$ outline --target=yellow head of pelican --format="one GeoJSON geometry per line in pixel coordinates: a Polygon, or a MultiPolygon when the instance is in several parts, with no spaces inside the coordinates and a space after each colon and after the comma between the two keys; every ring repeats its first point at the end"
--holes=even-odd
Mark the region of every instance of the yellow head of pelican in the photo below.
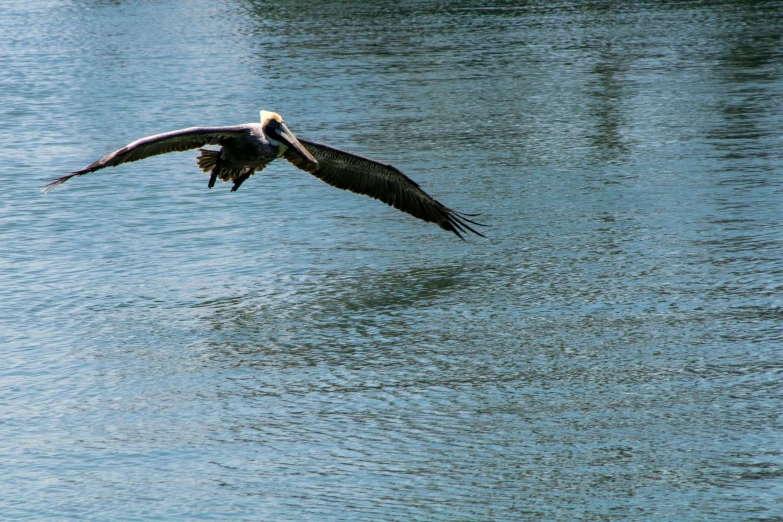
{"type": "Polygon", "coordinates": [[[271,144],[281,149],[279,155],[283,154],[288,147],[292,148],[300,156],[314,167],[318,167],[318,161],[312,155],[293,134],[284,123],[282,118],[279,114],[270,111],[262,110],[260,116],[263,132],[271,144]]]}

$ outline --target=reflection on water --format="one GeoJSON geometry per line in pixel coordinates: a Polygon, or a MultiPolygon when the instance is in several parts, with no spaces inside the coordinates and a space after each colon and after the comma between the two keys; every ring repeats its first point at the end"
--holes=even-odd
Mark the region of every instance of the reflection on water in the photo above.
{"type": "Polygon", "coordinates": [[[387,4],[279,1],[57,4],[42,0],[12,6],[0,19],[0,126],[6,141],[1,175],[7,195],[0,199],[0,434],[1,440],[0,519],[456,520],[725,520],[781,518],[780,347],[783,337],[780,149],[783,11],[779,2],[557,5],[472,2],[387,4]],[[222,185],[209,192],[195,168],[195,152],[161,156],[76,180],[43,198],[40,181],[80,167],[141,136],[183,127],[256,121],[259,108],[279,111],[297,134],[396,164],[437,198],[490,224],[488,238],[462,242],[368,198],[338,191],[286,165],[272,165],[233,195],[222,185]]]}

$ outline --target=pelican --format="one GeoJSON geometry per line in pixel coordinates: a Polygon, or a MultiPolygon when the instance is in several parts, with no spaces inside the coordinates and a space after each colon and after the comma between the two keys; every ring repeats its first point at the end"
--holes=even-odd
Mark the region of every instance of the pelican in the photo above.
{"type": "Polygon", "coordinates": [[[217,179],[234,182],[231,191],[236,191],[251,175],[262,170],[273,160],[282,157],[298,168],[315,176],[334,187],[370,196],[426,222],[432,222],[464,239],[462,234],[469,232],[483,236],[470,225],[482,225],[466,217],[474,215],[457,213],[431,197],[414,181],[393,166],[326,145],[295,137],[278,113],[260,111],[260,122],[221,127],[193,127],[142,138],[106,156],[82,169],[53,180],[44,187],[46,193],[72,178],[103,169],[161,154],[198,148],[201,154],[197,159],[198,168],[210,173],[208,187],[212,189],[217,179]],[[201,148],[206,145],[221,145],[220,151],[201,148]]]}

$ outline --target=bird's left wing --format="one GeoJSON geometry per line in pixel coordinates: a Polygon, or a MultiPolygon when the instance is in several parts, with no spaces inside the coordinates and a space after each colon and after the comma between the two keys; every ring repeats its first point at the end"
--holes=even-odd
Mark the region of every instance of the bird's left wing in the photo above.
{"type": "Polygon", "coordinates": [[[369,196],[425,221],[435,223],[445,230],[453,232],[460,238],[467,231],[483,236],[471,226],[480,224],[448,208],[423,191],[418,184],[393,166],[376,161],[372,159],[304,139],[298,139],[303,145],[318,161],[317,167],[307,162],[291,149],[286,151],[283,157],[295,166],[312,174],[327,183],[338,188],[369,196]]]}
{"type": "Polygon", "coordinates": [[[138,140],[106,156],[82,169],[56,179],[45,185],[44,191],[48,192],[57,186],[76,176],[79,176],[105,168],[139,160],[156,155],[172,152],[189,150],[207,145],[221,145],[224,140],[241,137],[249,125],[239,125],[224,127],[193,127],[146,137],[138,140]]]}

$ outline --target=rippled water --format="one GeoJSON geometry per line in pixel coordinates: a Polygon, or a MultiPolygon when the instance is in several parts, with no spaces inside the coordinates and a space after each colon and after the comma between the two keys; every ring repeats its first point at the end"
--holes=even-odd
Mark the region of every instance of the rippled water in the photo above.
{"type": "Polygon", "coordinates": [[[0,181],[0,470],[0,519],[154,520],[779,520],[783,515],[783,301],[783,2],[523,4],[470,1],[436,3],[407,1],[381,6],[328,2],[40,1],[7,3],[0,17],[0,181]],[[225,125],[256,121],[259,109],[277,110],[296,134],[394,163],[452,208],[482,214],[489,238],[464,241],[369,199],[336,190],[282,162],[269,167],[231,194],[225,184],[208,191],[192,152],[166,155],[75,179],[45,197],[39,192],[44,180],[72,171],[142,136],[195,125],[225,125]]]}

